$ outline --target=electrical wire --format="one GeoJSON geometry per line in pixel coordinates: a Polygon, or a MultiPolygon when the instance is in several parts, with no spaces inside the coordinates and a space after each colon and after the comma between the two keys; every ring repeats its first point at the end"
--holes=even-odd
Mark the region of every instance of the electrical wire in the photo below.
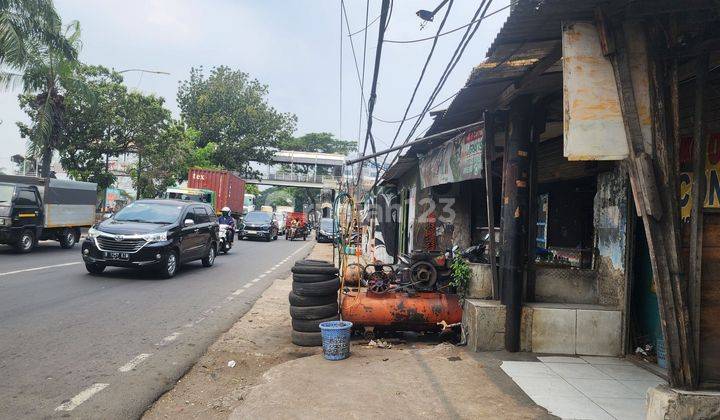
{"type": "Polygon", "coordinates": [[[383,42],[389,43],[404,44],[421,42],[431,40],[436,38],[436,36],[442,36],[450,34],[467,27],[473,24],[481,21],[486,18],[490,17],[503,11],[511,7],[511,5],[508,5],[492,12],[487,14],[481,18],[472,21],[464,25],[441,34],[435,36],[418,39],[410,40],[386,40],[383,42]]]}
{"type": "Polygon", "coordinates": [[[342,138],[342,122],[343,88],[343,17],[342,8],[340,8],[340,12],[339,51],[339,130],[338,134],[339,138],[342,138]]]}
{"type": "MultiPolygon", "coordinates": [[[[451,11],[454,1],[450,0],[442,20],[439,26],[434,40],[418,79],[399,125],[391,142],[390,149],[394,146],[405,122],[412,105],[425,74],[434,52],[437,44],[438,38],[444,26],[451,11]]],[[[387,159],[387,155],[385,155],[381,166],[385,164],[387,159]]]]}
{"type": "MultiPolygon", "coordinates": [[[[384,119],[374,116],[372,118],[378,121],[389,124],[395,124],[400,123],[404,121],[408,121],[417,118],[423,114],[418,112],[418,114],[399,120],[388,120],[384,119]]],[[[441,106],[449,101],[458,95],[461,91],[457,91],[457,92],[430,108],[431,111],[441,106]]]]}
{"type": "MultiPolygon", "coordinates": [[[[361,78],[357,57],[355,50],[354,45],[352,38],[350,38],[350,44],[356,71],[356,75],[358,79],[358,83],[362,85],[361,78]]],[[[345,21],[347,32],[350,33],[349,20],[348,21],[347,11],[345,7],[344,0],[341,0],[341,6],[345,21]]],[[[364,104],[365,102],[364,93],[361,89],[361,97],[364,104]]],[[[367,109],[366,112],[367,114],[367,109]]],[[[359,143],[359,138],[358,141],[359,143]]]]}
{"type": "MultiPolygon", "coordinates": [[[[367,33],[369,10],[369,0],[366,0],[365,26],[366,28],[364,31],[363,52],[362,69],[362,75],[360,87],[361,91],[364,92],[364,84],[366,68],[367,42],[367,33]]],[[[362,120],[363,118],[362,109],[364,101],[362,95],[361,97],[360,110],[358,122],[358,142],[360,141],[360,137],[362,129],[362,120]]]]}
{"type": "Polygon", "coordinates": [[[379,20],[380,16],[381,15],[377,15],[373,20],[368,23],[365,24],[367,25],[363,28],[359,30],[348,35],[348,37],[351,37],[365,31],[377,21],[379,20]]]}

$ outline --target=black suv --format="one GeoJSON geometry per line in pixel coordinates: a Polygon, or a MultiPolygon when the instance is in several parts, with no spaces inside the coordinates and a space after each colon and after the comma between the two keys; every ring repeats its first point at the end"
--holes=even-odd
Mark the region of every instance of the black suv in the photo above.
{"type": "Polygon", "coordinates": [[[82,245],[82,254],[88,273],[100,274],[107,266],[130,267],[155,267],[161,276],[167,278],[175,275],[181,263],[197,260],[201,260],[204,267],[212,267],[216,255],[218,239],[218,224],[213,209],[208,205],[202,203],[172,200],[139,200],[130,204],[111,217],[92,227],[82,245]]]}

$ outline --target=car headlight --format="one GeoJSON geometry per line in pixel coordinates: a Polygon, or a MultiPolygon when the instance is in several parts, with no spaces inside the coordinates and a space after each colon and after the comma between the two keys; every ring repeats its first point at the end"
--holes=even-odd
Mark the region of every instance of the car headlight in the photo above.
{"type": "Polygon", "coordinates": [[[165,231],[161,232],[153,233],[142,235],[140,237],[148,242],[157,242],[166,241],[167,239],[167,233],[168,232],[165,231]]]}
{"type": "Polygon", "coordinates": [[[96,238],[100,233],[101,232],[93,227],[92,227],[88,230],[87,237],[87,238],[92,239],[96,238]]]}

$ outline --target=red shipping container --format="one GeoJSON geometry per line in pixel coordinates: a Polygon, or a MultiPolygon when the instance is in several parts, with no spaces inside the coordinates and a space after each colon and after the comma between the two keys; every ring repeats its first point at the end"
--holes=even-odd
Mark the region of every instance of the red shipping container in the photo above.
{"type": "Polygon", "coordinates": [[[193,168],[189,170],[188,179],[188,187],[192,188],[213,190],[216,194],[216,213],[220,213],[221,209],[226,206],[230,208],[234,216],[238,216],[242,214],[245,190],[245,181],[236,175],[226,170],[215,170],[207,169],[193,168]]]}

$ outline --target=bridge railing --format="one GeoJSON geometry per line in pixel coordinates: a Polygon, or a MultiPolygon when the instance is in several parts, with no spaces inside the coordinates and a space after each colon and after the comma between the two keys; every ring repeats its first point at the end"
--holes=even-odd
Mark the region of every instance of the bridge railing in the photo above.
{"type": "Polygon", "coordinates": [[[320,175],[297,173],[272,173],[268,174],[264,174],[262,178],[269,181],[278,181],[301,182],[321,184],[328,183],[336,183],[342,178],[340,177],[325,175],[320,175]]]}

